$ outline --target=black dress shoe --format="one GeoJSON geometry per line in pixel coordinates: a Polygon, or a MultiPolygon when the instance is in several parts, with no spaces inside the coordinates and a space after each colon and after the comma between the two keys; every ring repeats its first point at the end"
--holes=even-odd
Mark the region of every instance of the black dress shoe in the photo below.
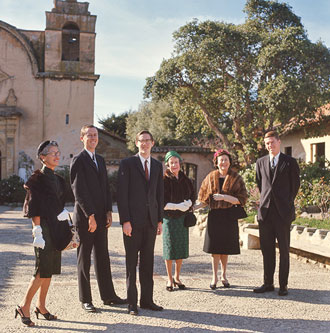
{"type": "Polygon", "coordinates": [[[127,313],[131,315],[138,315],[138,312],[137,305],[128,305],[128,308],[127,313]]]}
{"type": "Polygon", "coordinates": [[[140,307],[144,309],[148,309],[154,311],[162,311],[163,309],[163,307],[159,306],[152,302],[147,304],[143,303],[140,303],[140,307]]]}
{"type": "Polygon", "coordinates": [[[288,295],[288,290],[287,286],[283,286],[282,288],[281,286],[278,292],[279,297],[280,296],[284,296],[288,295]]]}
{"type": "Polygon", "coordinates": [[[264,284],[262,286],[257,288],[253,289],[253,292],[258,293],[262,293],[274,291],[274,285],[270,285],[264,284]]]}
{"type": "Polygon", "coordinates": [[[117,296],[116,297],[103,301],[104,306],[105,305],[110,305],[108,306],[114,305],[118,305],[127,304],[127,299],[123,299],[117,296]]]}
{"type": "Polygon", "coordinates": [[[96,312],[96,309],[92,303],[91,302],[89,303],[82,303],[82,308],[87,312],[96,312]]]}

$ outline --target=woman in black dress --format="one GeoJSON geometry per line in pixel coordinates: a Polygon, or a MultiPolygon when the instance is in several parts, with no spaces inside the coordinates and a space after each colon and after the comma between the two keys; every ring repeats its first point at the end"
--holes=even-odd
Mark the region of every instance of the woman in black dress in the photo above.
{"type": "Polygon", "coordinates": [[[221,282],[225,288],[231,287],[226,276],[228,257],[229,254],[240,254],[238,220],[232,217],[229,208],[235,205],[245,205],[247,198],[247,192],[242,177],[230,169],[232,162],[231,156],[227,150],[219,149],[214,155],[213,163],[217,170],[210,172],[203,181],[199,193],[198,199],[202,205],[194,207],[196,208],[208,205],[210,208],[208,219],[203,251],[212,254],[212,263],[213,275],[210,288],[215,290],[218,279],[218,271],[219,261],[221,264],[221,282]]]}
{"type": "Polygon", "coordinates": [[[24,212],[26,217],[32,218],[32,233],[34,238],[33,243],[35,254],[35,272],[23,300],[15,311],[15,318],[19,315],[23,323],[28,326],[32,326],[36,325],[30,320],[30,307],[32,299],[39,289],[39,295],[35,310],[36,318],[40,314],[47,320],[55,320],[58,318],[49,312],[46,307],[46,298],[51,280],[52,274],[60,274],[61,270],[61,252],[56,250],[51,237],[52,231],[52,224],[60,213],[65,214],[63,211],[64,207],[65,183],[63,178],[54,173],[54,169],[58,166],[60,158],[60,153],[57,142],[48,140],[40,144],[38,148],[37,155],[42,163],[42,168],[33,173],[24,186],[27,191],[24,207],[24,212]]]}
{"type": "Polygon", "coordinates": [[[167,167],[164,177],[164,207],[163,230],[163,256],[165,263],[168,277],[168,281],[166,287],[166,291],[174,291],[173,286],[178,286],[179,289],[184,289],[187,287],[180,281],[180,273],[183,260],[189,257],[189,232],[188,228],[184,226],[184,217],[195,201],[195,192],[192,184],[189,178],[180,170],[182,159],[180,155],[175,151],[169,151],[165,157],[165,163],[167,167]],[[175,260],[175,277],[172,276],[172,261],[175,260]]]}

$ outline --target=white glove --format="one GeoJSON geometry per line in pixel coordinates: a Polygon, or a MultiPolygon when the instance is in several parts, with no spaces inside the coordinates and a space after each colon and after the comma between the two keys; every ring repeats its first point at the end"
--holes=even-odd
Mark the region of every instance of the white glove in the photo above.
{"type": "Polygon", "coordinates": [[[32,229],[32,233],[34,237],[33,244],[34,247],[38,247],[42,249],[44,249],[45,245],[45,240],[43,239],[42,230],[41,226],[39,224],[32,229]]]}
{"type": "Polygon", "coordinates": [[[190,207],[185,201],[183,202],[182,202],[178,204],[177,205],[176,209],[181,211],[184,212],[185,212],[190,209],[188,208],[190,207]]]}
{"type": "Polygon", "coordinates": [[[184,200],[185,205],[187,205],[189,209],[192,205],[192,201],[190,199],[188,200],[184,200]]]}
{"type": "Polygon", "coordinates": [[[164,210],[176,210],[176,204],[172,203],[167,203],[164,208],[164,210]]]}
{"type": "Polygon", "coordinates": [[[224,195],[222,194],[213,194],[213,198],[215,201],[219,201],[224,200],[224,195]]]}
{"type": "Polygon", "coordinates": [[[61,221],[69,220],[69,213],[67,209],[63,209],[63,210],[57,217],[58,220],[61,221]]]}

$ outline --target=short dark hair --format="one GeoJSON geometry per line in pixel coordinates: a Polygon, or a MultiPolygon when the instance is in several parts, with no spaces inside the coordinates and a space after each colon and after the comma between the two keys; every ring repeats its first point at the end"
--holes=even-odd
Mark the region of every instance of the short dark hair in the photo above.
{"type": "Polygon", "coordinates": [[[82,137],[86,134],[88,129],[90,128],[94,128],[96,129],[98,128],[93,125],[84,125],[81,129],[80,133],[80,137],[82,137]]]}
{"type": "Polygon", "coordinates": [[[271,131],[269,131],[265,133],[264,139],[271,137],[275,137],[278,141],[280,139],[279,136],[278,132],[273,130],[271,131]]]}
{"type": "Polygon", "coordinates": [[[46,156],[49,152],[49,148],[54,146],[58,148],[58,143],[56,141],[46,140],[39,145],[37,149],[37,158],[41,160],[40,155],[46,156]]]}
{"type": "Polygon", "coordinates": [[[152,134],[147,130],[143,130],[138,133],[136,135],[135,141],[138,141],[139,136],[143,134],[148,134],[153,142],[154,142],[154,139],[152,134]]]}

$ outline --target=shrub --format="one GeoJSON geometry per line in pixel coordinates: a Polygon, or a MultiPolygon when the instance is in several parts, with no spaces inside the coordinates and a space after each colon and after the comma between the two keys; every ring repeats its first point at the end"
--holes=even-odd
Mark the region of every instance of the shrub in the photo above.
{"type": "Polygon", "coordinates": [[[330,175],[329,169],[321,165],[330,165],[328,161],[319,161],[314,163],[310,163],[300,162],[300,178],[301,184],[295,203],[299,214],[300,213],[306,211],[306,207],[314,205],[318,206],[322,213],[328,211],[330,202],[326,194],[329,193],[330,175]]]}
{"type": "Polygon", "coordinates": [[[260,198],[260,194],[256,184],[255,175],[255,168],[256,164],[255,163],[242,170],[240,173],[244,181],[248,194],[248,199],[246,205],[246,207],[247,211],[251,213],[256,211],[257,210],[260,198]]]}
{"type": "Polygon", "coordinates": [[[18,176],[17,175],[13,175],[8,178],[0,181],[0,202],[1,204],[8,203],[23,203],[24,201],[25,196],[26,192],[23,187],[24,183],[22,179],[18,176]]]}

